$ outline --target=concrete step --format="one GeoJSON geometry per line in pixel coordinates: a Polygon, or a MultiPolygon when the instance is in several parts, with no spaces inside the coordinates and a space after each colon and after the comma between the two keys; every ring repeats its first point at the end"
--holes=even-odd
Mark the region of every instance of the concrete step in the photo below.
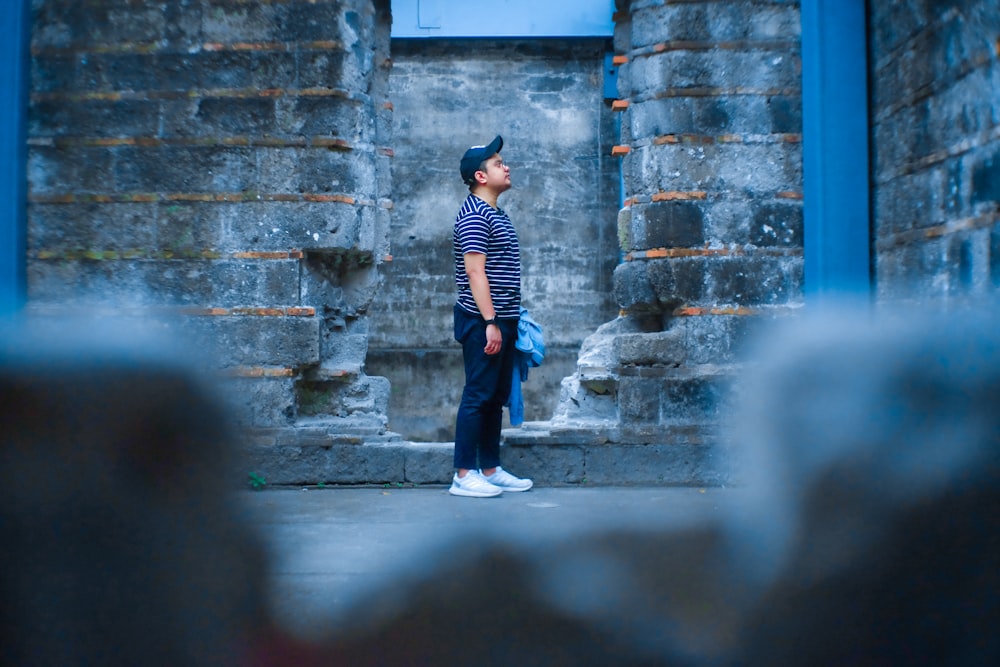
{"type": "MultiPolygon", "coordinates": [[[[501,448],[504,466],[516,475],[532,478],[539,486],[605,485],[626,486],[725,486],[737,483],[729,468],[728,449],[719,439],[705,432],[661,430],[654,435],[626,434],[583,429],[547,429],[543,422],[505,430],[501,448]]],[[[453,472],[453,442],[405,442],[396,434],[366,434],[334,436],[315,428],[294,438],[286,435],[269,442],[259,440],[245,447],[245,475],[255,474],[271,487],[353,485],[449,485],[453,472]]]]}

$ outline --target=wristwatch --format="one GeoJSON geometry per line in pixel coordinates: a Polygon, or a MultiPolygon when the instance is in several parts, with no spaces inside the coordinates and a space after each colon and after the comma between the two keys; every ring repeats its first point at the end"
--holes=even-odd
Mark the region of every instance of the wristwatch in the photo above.
{"type": "Polygon", "coordinates": [[[496,317],[484,321],[485,322],[485,326],[488,326],[492,324],[492,325],[499,326],[496,317]]]}

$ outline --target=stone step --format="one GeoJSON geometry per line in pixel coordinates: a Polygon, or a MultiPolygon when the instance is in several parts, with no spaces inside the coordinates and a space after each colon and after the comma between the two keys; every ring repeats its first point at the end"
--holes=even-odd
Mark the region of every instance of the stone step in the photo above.
{"type": "MultiPolygon", "coordinates": [[[[663,432],[661,440],[645,442],[636,436],[618,443],[596,431],[578,430],[546,430],[543,426],[530,425],[526,428],[505,430],[502,451],[503,464],[515,474],[532,478],[540,486],[594,485],[605,486],[726,486],[736,482],[728,468],[728,449],[720,440],[701,433],[663,432]]],[[[280,439],[268,444],[251,444],[245,448],[245,475],[254,474],[273,487],[332,485],[448,485],[452,479],[453,442],[404,442],[396,434],[332,436],[317,429],[294,440],[280,439]]]]}

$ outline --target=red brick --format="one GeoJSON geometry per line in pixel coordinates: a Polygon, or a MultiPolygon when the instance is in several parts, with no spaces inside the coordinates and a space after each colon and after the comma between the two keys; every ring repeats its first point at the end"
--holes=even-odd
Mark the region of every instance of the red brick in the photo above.
{"type": "Polygon", "coordinates": [[[687,192],[677,191],[668,191],[664,192],[655,193],[650,197],[653,202],[684,200],[705,200],[708,194],[704,191],[691,191],[687,192]]]}

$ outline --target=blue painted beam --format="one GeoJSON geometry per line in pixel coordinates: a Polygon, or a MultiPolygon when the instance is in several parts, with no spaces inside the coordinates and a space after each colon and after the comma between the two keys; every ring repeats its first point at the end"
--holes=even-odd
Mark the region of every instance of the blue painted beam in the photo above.
{"type": "Polygon", "coordinates": [[[487,3],[479,3],[468,0],[391,0],[393,20],[391,34],[392,38],[456,38],[477,37],[494,38],[527,37],[610,37],[613,33],[614,0],[497,0],[487,3]]]}
{"type": "Polygon", "coordinates": [[[0,317],[16,314],[23,307],[25,296],[26,164],[26,129],[29,31],[28,26],[28,0],[1,0],[0,5],[0,32],[4,37],[0,42],[0,317]]]}
{"type": "Polygon", "coordinates": [[[871,294],[869,171],[866,0],[803,0],[801,4],[803,87],[803,134],[805,289],[807,300],[820,300],[826,296],[857,296],[871,294]]]}

